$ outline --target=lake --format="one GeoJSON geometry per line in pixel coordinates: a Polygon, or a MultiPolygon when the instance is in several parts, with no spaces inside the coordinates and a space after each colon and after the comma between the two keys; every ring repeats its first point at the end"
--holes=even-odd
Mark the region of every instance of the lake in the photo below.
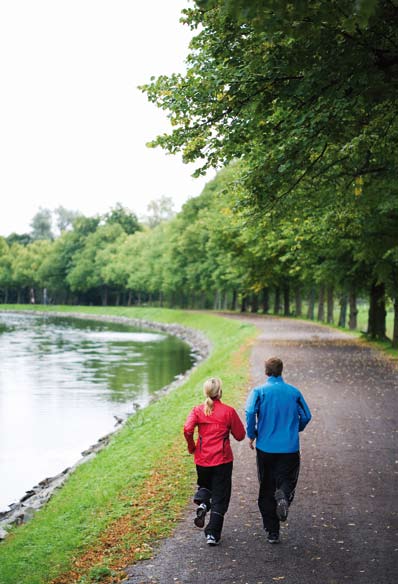
{"type": "Polygon", "coordinates": [[[145,407],[156,392],[193,366],[194,358],[190,346],[181,340],[166,333],[139,329],[123,324],[49,316],[0,313],[0,511],[6,510],[9,504],[20,499],[26,491],[43,479],[57,474],[81,459],[81,452],[105,434],[114,430],[116,422],[114,416],[124,417],[139,407],[145,407]]]}

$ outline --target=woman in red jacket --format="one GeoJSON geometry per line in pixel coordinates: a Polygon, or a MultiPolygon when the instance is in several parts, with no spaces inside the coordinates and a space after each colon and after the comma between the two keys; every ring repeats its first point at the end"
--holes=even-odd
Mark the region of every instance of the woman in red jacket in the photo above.
{"type": "Polygon", "coordinates": [[[204,404],[195,406],[190,413],[184,426],[184,435],[187,441],[189,453],[194,454],[198,480],[198,489],[194,497],[194,502],[198,505],[194,522],[196,526],[201,528],[204,526],[206,513],[211,509],[209,522],[205,530],[206,540],[209,545],[217,545],[220,540],[224,517],[229,505],[231,493],[231,484],[233,461],[233,456],[229,438],[230,432],[238,442],[245,438],[245,429],[235,409],[221,402],[222,389],[220,378],[211,378],[205,382],[203,390],[206,397],[204,404]],[[195,427],[198,427],[198,437],[195,445],[194,436],[195,427]]]}

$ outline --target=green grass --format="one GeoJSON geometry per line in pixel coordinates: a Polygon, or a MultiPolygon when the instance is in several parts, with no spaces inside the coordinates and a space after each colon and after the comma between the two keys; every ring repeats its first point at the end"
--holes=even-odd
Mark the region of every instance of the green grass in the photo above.
{"type": "MultiPolygon", "coordinates": [[[[175,444],[181,442],[180,456],[182,461],[178,480],[173,483],[174,500],[169,523],[155,529],[156,520],[149,515],[147,527],[142,530],[142,542],[151,541],[170,532],[176,513],[186,504],[194,476],[193,460],[185,453],[182,425],[191,407],[203,400],[202,387],[204,380],[211,376],[220,376],[223,381],[225,402],[237,405],[246,391],[248,382],[248,367],[247,350],[244,357],[237,357],[237,351],[257,335],[253,326],[207,314],[163,309],[110,307],[70,307],[53,306],[36,308],[42,310],[124,316],[160,322],[176,323],[201,330],[212,342],[212,355],[199,366],[182,386],[138,413],[113,438],[109,446],[98,454],[93,460],[79,467],[65,485],[35,517],[30,523],[12,530],[12,534],[0,546],[0,584],[44,584],[71,569],[74,560],[97,543],[101,534],[115,521],[130,512],[132,503],[144,497],[143,489],[150,480],[152,471],[159,467],[175,449],[175,444]]],[[[94,581],[98,574],[112,572],[107,565],[92,565],[88,574],[81,578],[81,583],[94,581]]],[[[138,550],[141,527],[135,535],[138,550]]],[[[29,308],[9,305],[8,309],[29,308]]]]}

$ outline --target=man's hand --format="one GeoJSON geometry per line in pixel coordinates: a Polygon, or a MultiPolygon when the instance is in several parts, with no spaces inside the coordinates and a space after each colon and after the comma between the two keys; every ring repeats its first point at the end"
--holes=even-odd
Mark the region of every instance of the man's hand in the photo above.
{"type": "Polygon", "coordinates": [[[249,439],[249,446],[253,451],[255,448],[254,446],[255,438],[251,439],[249,439]]]}

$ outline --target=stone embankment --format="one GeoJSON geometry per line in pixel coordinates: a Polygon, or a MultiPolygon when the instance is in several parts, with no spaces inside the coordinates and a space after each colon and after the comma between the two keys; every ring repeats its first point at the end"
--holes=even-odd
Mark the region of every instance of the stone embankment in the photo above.
{"type": "MultiPolygon", "coordinates": [[[[46,478],[29,490],[25,494],[19,501],[9,505],[9,509],[0,513],[0,541],[8,535],[7,526],[18,525],[28,522],[35,514],[65,482],[70,475],[82,464],[90,460],[107,445],[112,437],[137,410],[140,405],[132,403],[133,412],[127,414],[124,419],[116,418],[116,430],[102,437],[93,445],[82,452],[82,457],[71,467],[65,469],[60,473],[53,477],[46,478]]],[[[152,400],[158,399],[176,388],[184,382],[201,361],[209,355],[211,348],[210,343],[206,337],[198,331],[176,324],[162,323],[124,317],[101,315],[86,314],[75,312],[67,312],[15,311],[19,314],[24,314],[57,317],[71,317],[85,320],[102,321],[128,325],[140,328],[164,332],[179,338],[191,346],[191,353],[194,358],[194,363],[191,369],[176,377],[173,382],[157,391],[152,400]]]]}

